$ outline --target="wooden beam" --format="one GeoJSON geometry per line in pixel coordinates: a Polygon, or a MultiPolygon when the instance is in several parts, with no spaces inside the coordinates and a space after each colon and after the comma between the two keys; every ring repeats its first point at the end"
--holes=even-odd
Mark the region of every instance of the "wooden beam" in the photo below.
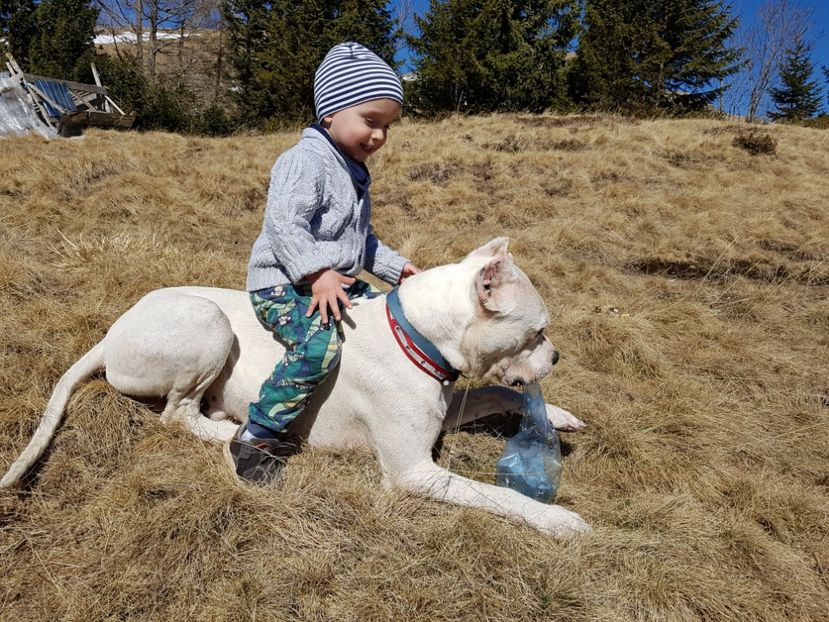
{"type": "Polygon", "coordinates": [[[130,129],[135,120],[136,115],[120,115],[113,113],[107,113],[99,111],[80,111],[61,116],[61,124],[71,124],[83,126],[102,127],[112,127],[118,129],[130,129]]]}
{"type": "Polygon", "coordinates": [[[64,84],[71,90],[83,91],[105,95],[108,93],[106,87],[101,87],[67,80],[63,80],[34,74],[24,73],[24,78],[28,83],[37,80],[42,80],[60,83],[64,84]]]}
{"type": "MultiPolygon", "coordinates": [[[[92,72],[95,83],[98,87],[103,87],[97,68],[94,62],[91,62],[91,68],[92,72]]],[[[109,99],[105,94],[103,100],[104,104],[104,108],[106,112],[112,112],[112,107],[110,106],[109,99]]]]}
{"type": "Polygon", "coordinates": [[[102,84],[98,73],[97,68],[94,62],[90,63],[90,64],[93,75],[94,80],[96,85],[102,88],[102,84]]]}
{"type": "Polygon", "coordinates": [[[105,97],[107,102],[107,106],[110,107],[110,106],[115,109],[119,113],[122,115],[125,115],[124,111],[107,95],[105,97]]]}
{"type": "Polygon", "coordinates": [[[11,54],[7,52],[6,56],[8,60],[7,66],[8,65],[12,74],[21,74],[22,72],[19,66],[11,54]]]}

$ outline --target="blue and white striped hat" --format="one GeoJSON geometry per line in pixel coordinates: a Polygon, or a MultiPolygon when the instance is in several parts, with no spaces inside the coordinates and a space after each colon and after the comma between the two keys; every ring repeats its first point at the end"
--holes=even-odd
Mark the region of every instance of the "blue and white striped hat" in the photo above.
{"type": "Polygon", "coordinates": [[[403,104],[403,93],[401,81],[391,67],[372,51],[355,42],[345,42],[331,48],[316,71],[314,83],[314,99],[317,121],[321,121],[324,117],[333,113],[374,99],[389,98],[403,104]]]}

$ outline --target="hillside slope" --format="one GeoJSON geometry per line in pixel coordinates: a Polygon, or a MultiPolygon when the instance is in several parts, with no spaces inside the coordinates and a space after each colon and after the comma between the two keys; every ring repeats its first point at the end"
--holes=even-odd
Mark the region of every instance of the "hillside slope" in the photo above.
{"type": "MultiPolygon", "coordinates": [[[[746,127],[715,121],[632,121],[611,117],[492,116],[400,125],[372,164],[375,228],[382,239],[426,267],[457,260],[490,237],[508,235],[516,261],[537,285],[554,317],[548,335],[562,351],[561,363],[542,384],[547,398],[587,421],[586,430],[562,436],[566,457],[560,501],[594,525],[594,533],[562,543],[484,512],[444,505],[381,489],[378,466],[370,455],[306,451],[290,460],[283,489],[250,490],[233,482],[218,449],[158,423],[157,406],[134,403],[97,379],[79,388],[35,481],[23,492],[0,491],[0,620],[134,620],[829,620],[829,133],[794,127],[761,128],[777,142],[776,153],[751,155],[732,142],[746,127]]],[[[297,133],[225,139],[90,132],[84,139],[48,142],[32,137],[0,140],[0,466],[3,470],[30,438],[56,380],[80,355],[101,338],[113,320],[148,290],[172,284],[197,284],[242,288],[249,249],[259,230],[270,168],[277,154],[296,142],[297,133]]],[[[516,422],[492,419],[444,436],[439,461],[457,472],[491,482],[493,466],[516,422]]]]}

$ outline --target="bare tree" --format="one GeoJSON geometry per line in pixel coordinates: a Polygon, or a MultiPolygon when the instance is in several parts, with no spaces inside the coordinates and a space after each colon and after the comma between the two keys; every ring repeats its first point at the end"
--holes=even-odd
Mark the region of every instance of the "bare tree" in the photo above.
{"type": "Polygon", "coordinates": [[[144,12],[143,0],[95,0],[95,4],[99,10],[98,27],[112,35],[116,53],[120,58],[123,54],[122,46],[126,45],[129,49],[134,49],[134,55],[139,66],[143,68],[144,61],[143,28],[144,21],[143,16],[144,12]],[[127,32],[132,33],[135,38],[134,43],[122,35],[127,32]]]}
{"type": "Polygon", "coordinates": [[[743,49],[743,69],[733,83],[729,96],[729,112],[736,112],[745,110],[748,121],[756,121],[759,117],[758,113],[774,80],[785,50],[793,44],[798,35],[808,29],[813,11],[810,7],[804,6],[788,0],[766,0],[758,9],[755,21],[749,26],[741,26],[736,38],[737,45],[743,49]]]}
{"type": "Polygon", "coordinates": [[[397,53],[400,53],[408,44],[404,36],[414,34],[416,30],[416,11],[414,5],[414,0],[399,0],[395,5],[395,18],[397,27],[400,33],[404,35],[397,40],[397,53]]]}
{"type": "Polygon", "coordinates": [[[215,27],[220,20],[219,13],[219,0],[95,0],[101,11],[99,25],[111,32],[117,45],[119,41],[118,35],[127,32],[132,33],[135,39],[134,48],[136,60],[149,79],[154,79],[158,73],[158,60],[160,53],[170,46],[178,44],[179,71],[184,68],[184,41],[193,36],[198,36],[198,31],[215,27]]]}
{"type": "Polygon", "coordinates": [[[222,0],[95,0],[100,9],[98,29],[112,35],[114,51],[119,58],[128,55],[135,59],[144,76],[153,82],[161,77],[167,78],[181,93],[186,92],[194,97],[186,103],[195,111],[216,108],[228,111],[234,104],[230,93],[231,79],[228,73],[226,25],[220,9],[222,0]]]}
{"type": "Polygon", "coordinates": [[[197,31],[204,27],[205,5],[208,12],[215,6],[215,2],[209,3],[205,0],[143,0],[145,8],[145,18],[148,29],[148,39],[147,72],[150,78],[154,80],[158,72],[158,57],[162,51],[171,46],[178,45],[179,49],[178,60],[182,61],[185,40],[199,35],[197,31]]]}

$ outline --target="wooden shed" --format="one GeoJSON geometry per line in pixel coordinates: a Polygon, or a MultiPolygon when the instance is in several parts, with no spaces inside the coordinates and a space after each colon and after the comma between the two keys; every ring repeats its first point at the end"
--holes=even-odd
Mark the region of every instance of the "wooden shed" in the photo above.
{"type": "Polygon", "coordinates": [[[130,129],[135,121],[135,114],[126,114],[107,93],[106,87],[102,85],[94,64],[92,68],[96,83],[94,85],[52,78],[23,72],[11,55],[6,54],[7,59],[5,64],[11,78],[6,81],[10,88],[19,87],[24,91],[29,102],[44,123],[55,130],[61,136],[79,135],[85,127],[108,127],[120,129],[130,129]]]}

